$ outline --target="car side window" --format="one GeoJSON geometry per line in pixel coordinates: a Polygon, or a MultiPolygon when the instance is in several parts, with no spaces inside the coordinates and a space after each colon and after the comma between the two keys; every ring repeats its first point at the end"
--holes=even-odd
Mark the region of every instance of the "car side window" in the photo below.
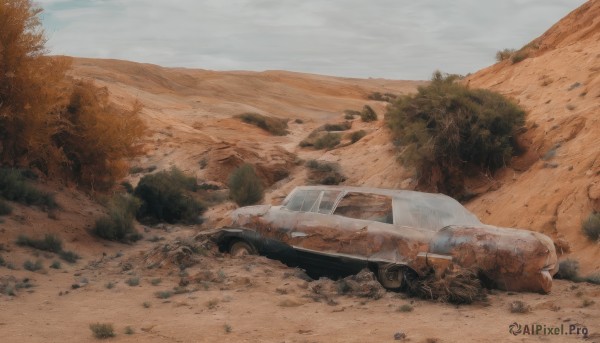
{"type": "Polygon", "coordinates": [[[324,191],[320,202],[318,212],[324,214],[329,214],[335,204],[335,202],[340,193],[340,191],[324,191]]]}
{"type": "Polygon", "coordinates": [[[313,207],[315,207],[316,203],[319,198],[321,191],[317,190],[303,190],[301,191],[296,191],[288,202],[285,206],[286,209],[293,211],[303,211],[305,212],[314,211],[313,207]]]}
{"type": "Polygon", "coordinates": [[[357,219],[376,221],[384,223],[393,224],[392,198],[382,195],[350,192],[343,197],[340,201],[334,212],[334,214],[357,219]]]}

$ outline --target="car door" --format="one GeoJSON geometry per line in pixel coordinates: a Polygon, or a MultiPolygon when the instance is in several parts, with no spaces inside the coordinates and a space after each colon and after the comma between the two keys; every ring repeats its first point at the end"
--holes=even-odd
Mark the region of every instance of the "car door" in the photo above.
{"type": "MultiPolygon", "coordinates": [[[[391,199],[389,199],[390,205],[387,212],[373,209],[369,215],[360,214],[362,206],[359,204],[368,197],[359,193],[336,190],[325,190],[320,196],[318,203],[313,206],[310,211],[299,213],[297,225],[292,233],[292,244],[304,262],[311,263],[329,271],[349,271],[356,272],[366,266],[366,262],[371,251],[371,243],[368,237],[368,227],[373,224],[373,213],[378,214],[385,220],[391,221],[391,199]]],[[[365,204],[377,207],[377,204],[365,204]]]]}

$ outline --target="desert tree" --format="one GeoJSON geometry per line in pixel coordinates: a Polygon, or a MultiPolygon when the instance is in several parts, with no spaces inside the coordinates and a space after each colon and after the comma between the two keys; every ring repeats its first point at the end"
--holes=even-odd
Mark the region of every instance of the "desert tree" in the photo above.
{"type": "Polygon", "coordinates": [[[55,135],[55,142],[62,150],[67,159],[68,168],[72,177],[83,185],[102,190],[110,187],[127,174],[128,170],[127,158],[140,154],[142,147],[140,140],[145,130],[145,126],[139,116],[141,109],[141,104],[136,101],[130,109],[122,108],[110,102],[108,90],[104,87],[99,87],[88,81],[75,81],[73,85],[70,100],[62,113],[63,123],[62,131],[55,135]]]}
{"type": "Polygon", "coordinates": [[[0,0],[0,156],[2,164],[19,165],[34,165],[47,173],[51,173],[63,158],[59,148],[51,143],[52,136],[60,130],[60,112],[68,97],[66,90],[68,85],[65,81],[65,74],[70,64],[69,58],[50,57],[46,56],[45,39],[39,16],[42,11],[29,0],[0,0]]]}

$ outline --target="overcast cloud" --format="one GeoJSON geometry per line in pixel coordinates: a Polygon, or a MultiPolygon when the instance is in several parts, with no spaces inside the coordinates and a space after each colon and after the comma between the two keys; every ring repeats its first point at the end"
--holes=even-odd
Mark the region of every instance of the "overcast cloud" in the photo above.
{"type": "Polygon", "coordinates": [[[582,4],[585,0],[359,0],[77,0],[37,0],[44,9],[43,20],[49,40],[47,45],[53,54],[62,54],[74,56],[123,59],[169,66],[222,70],[286,70],[352,77],[380,77],[398,79],[428,79],[434,70],[464,74],[476,71],[493,63],[496,51],[505,48],[518,48],[540,35],[561,18],[582,4]]]}

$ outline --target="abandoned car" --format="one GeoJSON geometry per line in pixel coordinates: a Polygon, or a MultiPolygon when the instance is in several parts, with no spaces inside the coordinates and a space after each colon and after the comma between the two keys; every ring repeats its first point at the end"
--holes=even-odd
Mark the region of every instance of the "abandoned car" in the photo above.
{"type": "Polygon", "coordinates": [[[549,292],[552,285],[552,277],[558,270],[557,258],[553,241],[545,235],[533,231],[496,227],[483,224],[457,201],[445,195],[402,190],[333,186],[304,186],[296,188],[286,197],[281,206],[262,205],[243,207],[233,211],[226,225],[220,228],[214,238],[220,249],[234,255],[259,254],[282,261],[289,265],[299,266],[318,274],[343,276],[355,273],[366,267],[371,269],[386,289],[401,289],[409,279],[430,276],[442,277],[448,268],[468,268],[474,271],[492,287],[513,291],[549,292]]]}

